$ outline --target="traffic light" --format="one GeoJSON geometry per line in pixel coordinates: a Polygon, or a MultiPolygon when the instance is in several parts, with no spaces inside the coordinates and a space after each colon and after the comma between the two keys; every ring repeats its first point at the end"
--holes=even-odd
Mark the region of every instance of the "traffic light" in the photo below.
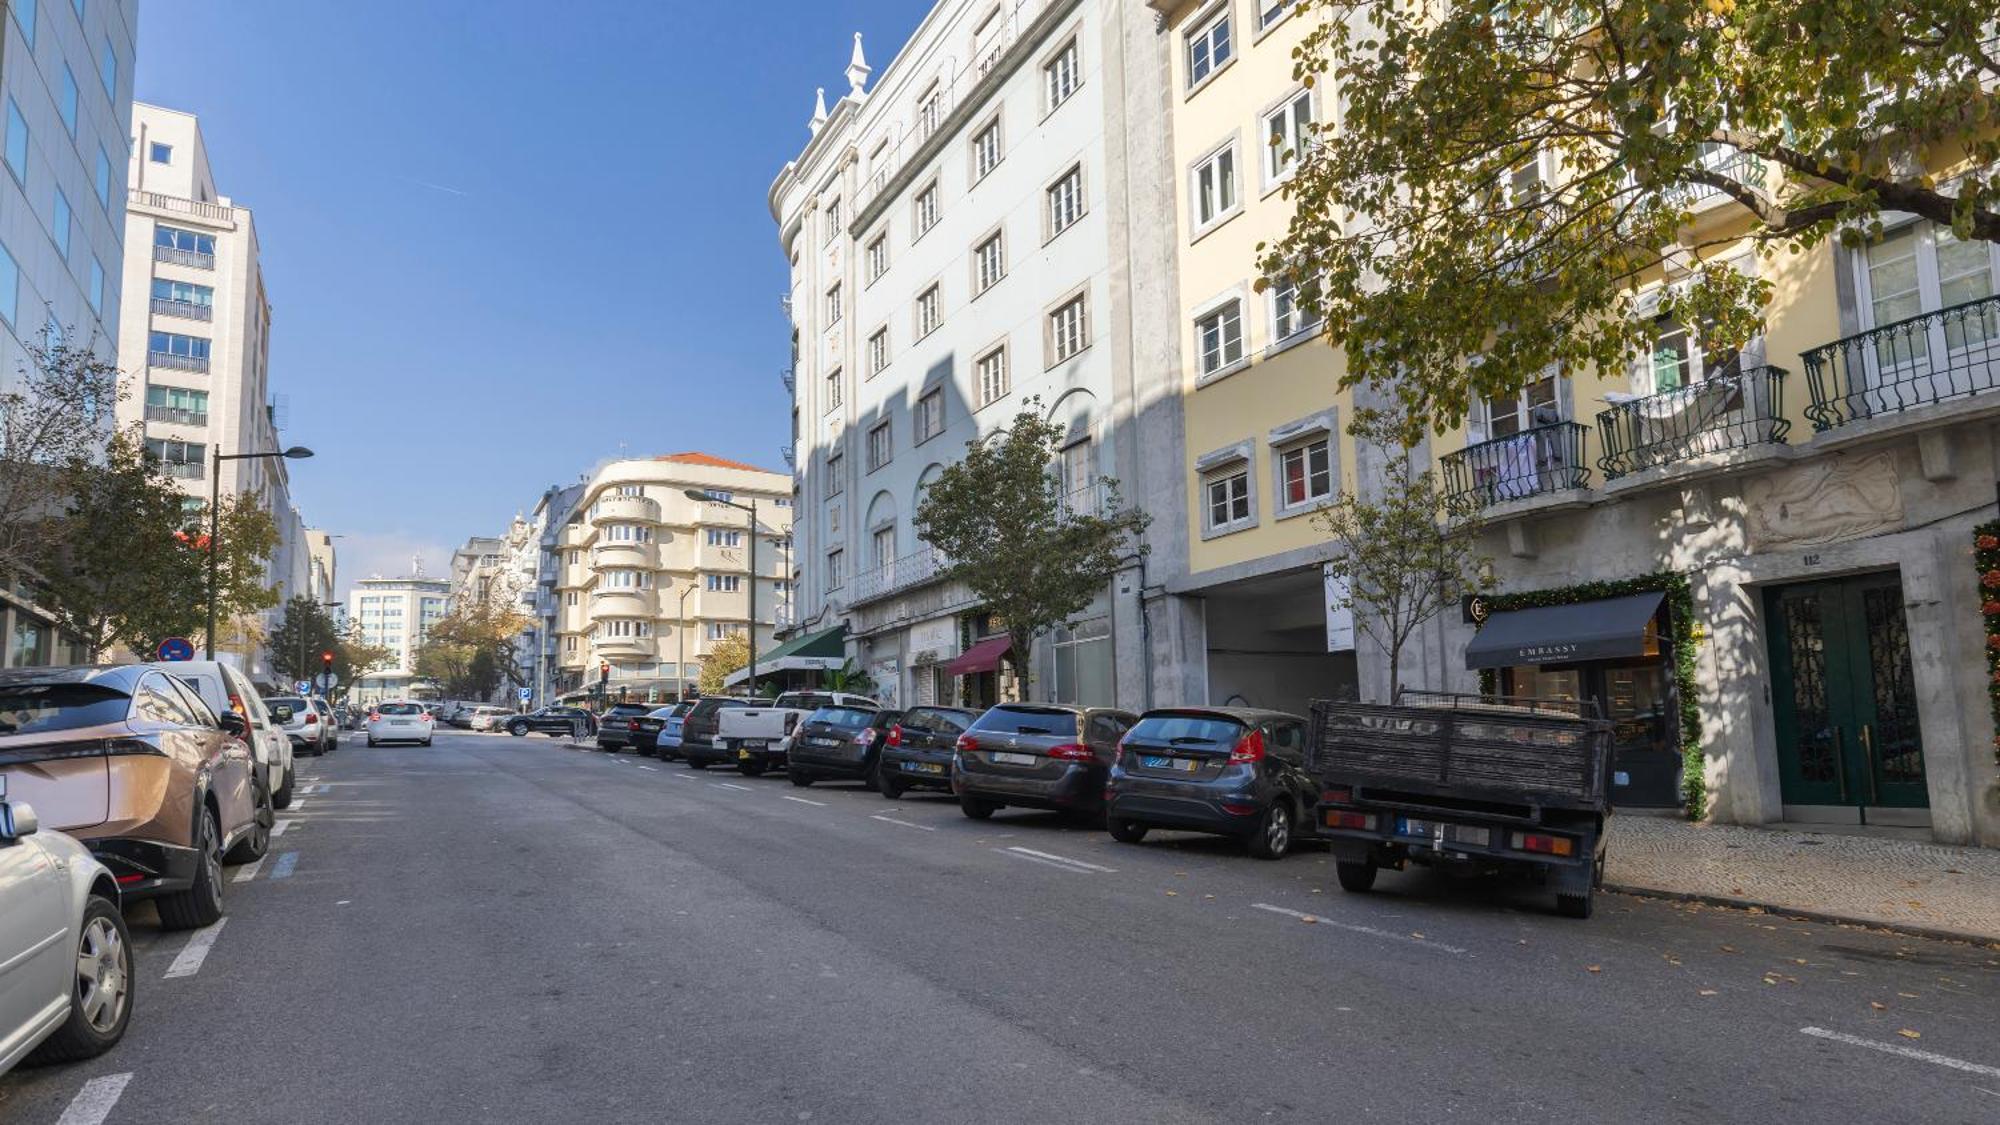
{"type": "Polygon", "coordinates": [[[610,668],[608,661],[600,662],[600,683],[608,682],[610,668]]]}
{"type": "Polygon", "coordinates": [[[322,668],[324,672],[331,673],[335,657],[335,653],[329,649],[321,653],[322,668]]]}

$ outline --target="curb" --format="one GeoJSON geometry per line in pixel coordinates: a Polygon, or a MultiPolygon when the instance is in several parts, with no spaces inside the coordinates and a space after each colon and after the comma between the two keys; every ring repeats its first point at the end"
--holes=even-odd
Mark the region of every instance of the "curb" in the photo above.
{"type": "Polygon", "coordinates": [[[1631,884],[1618,883],[1607,880],[1600,886],[1603,890],[1641,897],[1738,909],[1757,908],[1771,915],[1797,920],[1858,927],[1895,933],[1921,938],[1971,944],[1983,947],[2000,946],[2000,935],[1979,933],[1837,914],[1755,899],[1691,892],[1674,891],[1631,884]]]}

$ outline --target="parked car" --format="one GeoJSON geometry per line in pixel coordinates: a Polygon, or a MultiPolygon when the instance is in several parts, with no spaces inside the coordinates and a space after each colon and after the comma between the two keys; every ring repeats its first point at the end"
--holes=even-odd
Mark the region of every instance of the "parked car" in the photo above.
{"type": "Polygon", "coordinates": [[[649,714],[662,723],[654,738],[653,755],[663,760],[674,760],[680,757],[683,727],[686,717],[697,705],[692,701],[685,701],[657,709],[649,714]]]}
{"type": "Polygon", "coordinates": [[[481,706],[472,711],[467,720],[466,729],[478,732],[485,732],[503,729],[507,721],[515,712],[507,708],[496,706],[481,706]]]}
{"type": "Polygon", "coordinates": [[[729,709],[719,717],[714,741],[716,748],[746,776],[759,776],[770,770],[784,768],[789,749],[799,725],[820,708],[832,706],[855,707],[873,710],[879,707],[878,701],[865,696],[842,692],[809,691],[783,693],[773,702],[749,701],[746,706],[729,709]]]}
{"type": "Polygon", "coordinates": [[[705,696],[698,700],[683,720],[679,755],[692,769],[705,769],[708,765],[735,761],[734,754],[725,751],[715,743],[721,715],[726,712],[755,705],[764,701],[737,697],[705,696]]]}
{"type": "Polygon", "coordinates": [[[224,914],[222,864],[257,859],[268,849],[273,818],[267,799],[259,805],[247,722],[233,711],[217,715],[178,680],[147,665],[10,669],[0,672],[0,776],[6,776],[14,800],[33,805],[43,828],[66,831],[80,840],[113,874],[125,901],[154,897],[163,924],[172,930],[210,925],[224,914]]]}
{"type": "Polygon", "coordinates": [[[507,720],[505,728],[510,735],[517,737],[524,736],[532,731],[556,737],[569,737],[574,732],[587,736],[595,730],[595,717],[585,709],[567,706],[553,706],[514,716],[507,720]]]}
{"type": "Polygon", "coordinates": [[[788,754],[787,775],[794,786],[805,787],[819,780],[861,780],[870,788],[876,787],[881,743],[902,712],[851,705],[825,706],[811,713],[797,729],[788,754]]]}
{"type": "Polygon", "coordinates": [[[0,901],[7,905],[0,913],[0,1076],[25,1058],[38,1062],[72,1061],[100,1055],[122,1039],[131,1011],[133,962],[132,949],[114,876],[83,844],[60,832],[40,830],[36,812],[28,802],[9,800],[5,776],[0,776],[0,901]]]}
{"type": "Polygon", "coordinates": [[[1136,722],[1136,716],[1124,711],[1061,704],[1007,703],[986,710],[956,741],[951,778],[965,816],[983,821],[1003,807],[1016,806],[1060,811],[1078,815],[1094,815],[1102,811],[1104,787],[1119,738],[1136,722]]]}
{"type": "Polygon", "coordinates": [[[321,728],[327,741],[327,750],[333,750],[339,747],[340,727],[334,718],[332,706],[325,698],[316,696],[309,699],[320,717],[321,728]]]}
{"type": "Polygon", "coordinates": [[[977,718],[980,712],[964,708],[921,706],[905,711],[886,731],[878,753],[880,764],[876,777],[876,788],[885,798],[898,799],[911,788],[933,788],[949,792],[952,759],[956,740],[977,718]]]}
{"type": "Polygon", "coordinates": [[[152,666],[175,677],[195,691],[213,712],[233,711],[249,721],[259,782],[270,792],[273,806],[278,809],[289,808],[293,797],[295,774],[292,740],[274,720],[260,692],[244,674],[232,665],[217,661],[160,662],[152,666]]]}
{"type": "Polygon", "coordinates": [[[377,705],[370,713],[366,728],[367,746],[372,747],[391,741],[414,742],[424,746],[432,746],[435,718],[419,704],[408,701],[387,701],[377,705]]]}
{"type": "Polygon", "coordinates": [[[1319,786],[1305,768],[1306,719],[1278,711],[1219,707],[1160,708],[1146,712],[1122,738],[1106,787],[1108,832],[1119,842],[1137,844],[1154,828],[1188,830],[1240,838],[1254,857],[1282,859],[1299,839],[1310,834],[1319,786]]]}
{"type": "Polygon", "coordinates": [[[648,713],[654,709],[652,704],[638,703],[619,703],[612,706],[599,717],[596,736],[596,749],[615,753],[623,749],[650,746],[653,738],[657,733],[658,724],[647,719],[648,713]]]}
{"type": "Polygon", "coordinates": [[[289,738],[295,755],[320,756],[335,747],[324,728],[321,714],[310,699],[294,695],[272,695],[264,699],[274,721],[289,738]]]}

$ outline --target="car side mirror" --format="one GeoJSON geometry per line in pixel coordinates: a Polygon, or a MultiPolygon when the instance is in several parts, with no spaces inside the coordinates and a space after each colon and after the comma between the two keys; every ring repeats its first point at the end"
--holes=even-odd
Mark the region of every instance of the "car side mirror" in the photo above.
{"type": "Polygon", "coordinates": [[[31,805],[24,803],[10,803],[0,802],[0,839],[12,841],[35,834],[39,827],[38,818],[31,805]]]}
{"type": "Polygon", "coordinates": [[[250,729],[247,720],[241,715],[233,711],[225,711],[218,717],[220,729],[226,733],[239,738],[247,737],[250,729]]]}
{"type": "Polygon", "coordinates": [[[271,716],[273,721],[281,724],[288,723],[294,718],[294,711],[290,706],[278,705],[271,708],[271,716]]]}

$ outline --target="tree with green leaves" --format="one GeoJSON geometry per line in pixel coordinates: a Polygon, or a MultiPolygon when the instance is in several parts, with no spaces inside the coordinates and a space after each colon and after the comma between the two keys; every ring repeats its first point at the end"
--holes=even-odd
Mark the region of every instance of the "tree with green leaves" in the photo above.
{"type": "Polygon", "coordinates": [[[342,629],[327,608],[309,597],[295,596],[285,603],[285,613],[265,641],[274,671],[285,680],[310,679],[324,672],[323,653],[334,653],[332,670],[339,684],[349,685],[377,664],[385,664],[395,656],[391,650],[362,642],[358,628],[342,629]]]}
{"type": "Polygon", "coordinates": [[[749,641],[747,633],[733,632],[711,645],[709,652],[700,657],[697,687],[703,695],[719,694],[725,690],[727,677],[748,665],[749,653],[749,641]]]}
{"type": "Polygon", "coordinates": [[[102,462],[120,392],[117,369],[84,343],[71,343],[75,333],[46,330],[27,344],[27,360],[13,379],[0,378],[0,582],[33,573],[35,566],[46,561],[52,545],[48,537],[60,527],[48,517],[63,509],[76,466],[102,462]]]}
{"type": "Polygon", "coordinates": [[[416,675],[438,682],[449,697],[490,699],[503,685],[519,687],[527,681],[515,658],[515,640],[531,622],[497,597],[481,600],[466,600],[454,605],[451,611],[428,628],[414,656],[416,675]]]}
{"type": "Polygon", "coordinates": [[[1388,658],[1390,700],[1400,690],[1403,650],[1420,630],[1458,602],[1461,594],[1483,591],[1492,585],[1490,560],[1479,551],[1480,525],[1476,517],[1449,503],[1432,467],[1418,468],[1414,454],[1394,445],[1394,424],[1379,424],[1363,430],[1364,438],[1387,452],[1371,497],[1347,490],[1315,517],[1331,539],[1330,567],[1345,580],[1339,606],[1353,611],[1356,629],[1380,647],[1388,658]]]}
{"type": "Polygon", "coordinates": [[[1323,17],[1297,51],[1296,73],[1337,98],[1339,124],[1308,132],[1287,192],[1297,209],[1285,236],[1261,250],[1265,284],[1296,284],[1347,358],[1344,386],[1373,385],[1392,398],[1404,445],[1459,424],[1478,399],[1512,393],[1552,368],[1619,373],[1650,340],[1633,304],[1634,285],[1671,267],[1685,280],[1669,288],[1659,310],[1721,346],[1740,346],[1759,330],[1770,287],[1725,262],[1746,245],[1762,253],[1803,252],[1833,237],[1855,246],[1878,234],[1884,211],[1915,213],[1966,239],[2000,241],[2000,47],[1991,0],[1595,0],[1452,0],[1438,5],[1381,0],[1303,0],[1323,17]],[[1690,207],[1701,193],[1721,193],[1742,206],[1748,224],[1696,235],[1690,207]]]}
{"type": "Polygon", "coordinates": [[[963,459],[944,468],[926,491],[914,518],[918,536],[948,559],[947,577],[964,583],[1003,624],[1012,642],[1007,659],[1023,698],[1031,696],[1030,656],[1034,639],[1056,626],[1068,624],[1100,595],[1120,567],[1146,553],[1143,532],[1151,517],[1123,506],[1116,479],[1101,480],[1101,494],[1085,504],[1067,494],[1055,465],[1066,432],[1063,426],[1042,416],[1040,399],[1030,398],[1005,430],[967,443],[963,459]]]}

